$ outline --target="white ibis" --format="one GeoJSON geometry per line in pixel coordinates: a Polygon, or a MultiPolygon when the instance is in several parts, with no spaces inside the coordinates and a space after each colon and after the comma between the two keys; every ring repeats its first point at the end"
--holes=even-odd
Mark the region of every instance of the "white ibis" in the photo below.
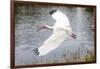
{"type": "Polygon", "coordinates": [[[38,48],[33,49],[35,55],[42,56],[43,56],[49,53],[54,50],[60,46],[61,46],[61,43],[65,40],[66,40],[68,36],[70,36],[75,39],[76,39],[76,35],[74,33],[73,35],[72,29],[70,25],[69,19],[68,18],[65,14],[58,10],[53,10],[48,13],[53,17],[53,19],[57,20],[56,21],[54,25],[55,26],[49,27],[51,26],[46,25],[40,28],[39,30],[43,28],[52,29],[53,30],[53,34],[47,39],[43,42],[43,45],[38,48]]]}

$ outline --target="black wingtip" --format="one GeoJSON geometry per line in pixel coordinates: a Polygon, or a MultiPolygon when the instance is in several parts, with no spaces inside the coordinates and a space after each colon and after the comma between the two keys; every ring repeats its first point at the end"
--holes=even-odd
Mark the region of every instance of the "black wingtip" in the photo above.
{"type": "Polygon", "coordinates": [[[75,40],[77,37],[76,35],[72,33],[71,38],[72,36],[75,40]]]}
{"type": "Polygon", "coordinates": [[[55,9],[49,12],[50,16],[51,15],[58,10],[55,9]]]}
{"type": "Polygon", "coordinates": [[[34,48],[33,51],[34,54],[38,56],[39,54],[38,48],[34,48]]]}

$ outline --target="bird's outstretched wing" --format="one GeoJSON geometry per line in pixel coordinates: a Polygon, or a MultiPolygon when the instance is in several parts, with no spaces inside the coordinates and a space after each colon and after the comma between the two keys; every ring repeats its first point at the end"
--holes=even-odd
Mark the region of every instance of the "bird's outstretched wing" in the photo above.
{"type": "Polygon", "coordinates": [[[39,56],[43,56],[47,54],[55,49],[60,46],[60,44],[64,41],[67,36],[66,33],[61,31],[60,33],[62,34],[56,33],[58,34],[54,33],[45,41],[44,42],[42,46],[38,49],[39,53],[39,56]]]}
{"type": "Polygon", "coordinates": [[[59,11],[55,12],[57,13],[52,14],[52,17],[56,20],[55,27],[57,25],[58,26],[59,24],[60,28],[62,26],[70,26],[70,23],[68,18],[63,12],[59,11]]]}

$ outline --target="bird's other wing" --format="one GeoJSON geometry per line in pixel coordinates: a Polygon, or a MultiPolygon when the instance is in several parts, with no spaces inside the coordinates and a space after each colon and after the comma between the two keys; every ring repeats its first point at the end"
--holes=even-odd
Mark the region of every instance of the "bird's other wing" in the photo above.
{"type": "Polygon", "coordinates": [[[50,35],[52,36],[50,37],[45,41],[44,42],[42,46],[40,46],[39,51],[40,52],[39,56],[43,56],[47,54],[51,51],[55,49],[58,45],[59,44],[55,43],[56,39],[54,35],[50,35]]]}
{"type": "Polygon", "coordinates": [[[63,12],[59,11],[56,11],[58,12],[55,12],[52,16],[56,21],[55,25],[66,26],[70,26],[70,22],[67,16],[67,14],[66,16],[63,12]]]}
{"type": "Polygon", "coordinates": [[[40,46],[39,51],[39,56],[43,56],[47,54],[55,49],[60,46],[60,45],[65,39],[66,38],[62,35],[66,34],[62,32],[60,35],[59,33],[57,34],[53,33],[46,41],[45,40],[42,46],[40,46]]]}

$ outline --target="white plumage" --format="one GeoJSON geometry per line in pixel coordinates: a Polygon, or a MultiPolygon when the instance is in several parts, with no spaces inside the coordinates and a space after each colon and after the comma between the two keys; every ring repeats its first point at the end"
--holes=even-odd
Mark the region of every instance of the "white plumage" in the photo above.
{"type": "Polygon", "coordinates": [[[47,25],[44,26],[47,28],[53,29],[53,33],[48,39],[44,41],[43,45],[38,48],[38,54],[39,56],[43,56],[49,53],[58,47],[59,47],[62,42],[66,39],[67,39],[68,36],[72,36],[73,38],[77,37],[72,33],[72,28],[70,27],[70,23],[68,17],[60,11],[56,10],[55,12],[54,10],[51,16],[54,17],[52,18],[56,20],[56,21],[53,27],[50,27],[47,25]]]}

